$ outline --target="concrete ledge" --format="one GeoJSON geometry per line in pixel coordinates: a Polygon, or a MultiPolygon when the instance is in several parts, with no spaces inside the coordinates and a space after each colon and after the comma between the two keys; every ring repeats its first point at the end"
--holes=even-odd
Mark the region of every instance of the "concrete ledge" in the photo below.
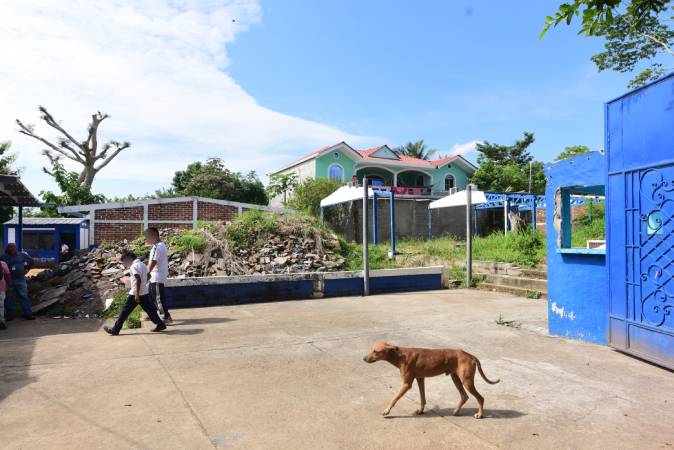
{"type": "MultiPolygon", "coordinates": [[[[172,278],[166,282],[166,295],[168,303],[172,308],[225,305],[330,297],[358,296],[363,294],[363,284],[362,271],[351,271],[347,272],[322,272],[287,274],[250,275],[223,277],[172,278]]],[[[374,270],[370,272],[370,290],[372,294],[419,291],[441,289],[443,268],[440,266],[415,268],[374,270]]]]}

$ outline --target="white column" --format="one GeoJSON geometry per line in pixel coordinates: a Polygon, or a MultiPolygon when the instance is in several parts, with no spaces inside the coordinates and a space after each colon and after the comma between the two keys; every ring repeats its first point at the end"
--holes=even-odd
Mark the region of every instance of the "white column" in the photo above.
{"type": "Polygon", "coordinates": [[[197,229],[198,213],[198,201],[197,199],[193,199],[193,212],[192,223],[193,229],[197,229]]]}

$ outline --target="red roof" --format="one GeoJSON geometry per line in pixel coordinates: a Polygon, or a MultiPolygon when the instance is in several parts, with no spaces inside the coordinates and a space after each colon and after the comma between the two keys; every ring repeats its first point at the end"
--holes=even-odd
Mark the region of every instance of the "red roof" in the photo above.
{"type": "MultiPolygon", "coordinates": [[[[433,160],[425,160],[400,154],[394,150],[393,150],[398,156],[400,162],[407,162],[419,165],[427,166],[430,168],[436,168],[442,165],[450,162],[458,158],[460,156],[448,156],[433,160]]],[[[362,150],[353,150],[365,159],[369,160],[386,161],[394,161],[389,158],[381,158],[372,155],[382,148],[386,147],[386,144],[362,150]]],[[[334,147],[340,143],[327,146],[323,147],[306,155],[285,167],[288,168],[304,160],[319,156],[321,152],[330,148],[334,147]]],[[[346,144],[345,142],[341,142],[341,143],[346,144]]]]}

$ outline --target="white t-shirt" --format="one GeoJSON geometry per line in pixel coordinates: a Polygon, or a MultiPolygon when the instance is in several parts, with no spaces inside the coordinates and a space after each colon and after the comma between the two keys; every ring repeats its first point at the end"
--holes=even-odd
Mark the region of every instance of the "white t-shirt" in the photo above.
{"type": "Polygon", "coordinates": [[[168,277],[168,251],[166,246],[163,242],[159,242],[152,247],[149,260],[157,262],[151,273],[151,283],[164,283],[168,277]]]}
{"type": "Polygon", "coordinates": [[[142,296],[148,294],[149,290],[148,282],[147,278],[148,272],[148,268],[140,259],[136,259],[132,264],[129,271],[130,277],[130,288],[129,295],[135,295],[138,281],[134,275],[140,275],[140,295],[142,296]]]}

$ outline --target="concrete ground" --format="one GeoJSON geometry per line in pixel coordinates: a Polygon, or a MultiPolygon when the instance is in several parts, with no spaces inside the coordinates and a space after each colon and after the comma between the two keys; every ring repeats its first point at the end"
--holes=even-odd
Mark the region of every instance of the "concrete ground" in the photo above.
{"type": "Polygon", "coordinates": [[[673,448],[674,380],[673,373],[606,348],[543,335],[546,312],[545,302],[480,291],[457,290],[352,298],[299,301],[175,311],[176,325],[164,334],[149,333],[147,329],[128,331],[116,338],[102,333],[99,321],[42,318],[35,322],[12,321],[10,330],[0,333],[0,448],[244,448],[307,449],[330,448],[591,448],[673,448]],[[422,416],[413,416],[419,398],[416,386],[399,402],[388,419],[379,414],[401,384],[396,369],[383,361],[369,366],[361,360],[372,343],[383,339],[403,346],[462,347],[480,358],[487,376],[503,380],[493,387],[476,378],[477,388],[486,398],[486,418],[475,420],[476,402],[471,398],[459,418],[450,414],[458,395],[450,379],[444,376],[426,380],[429,412],[422,416]],[[498,318],[522,323],[520,328],[496,324],[498,318]]]}

